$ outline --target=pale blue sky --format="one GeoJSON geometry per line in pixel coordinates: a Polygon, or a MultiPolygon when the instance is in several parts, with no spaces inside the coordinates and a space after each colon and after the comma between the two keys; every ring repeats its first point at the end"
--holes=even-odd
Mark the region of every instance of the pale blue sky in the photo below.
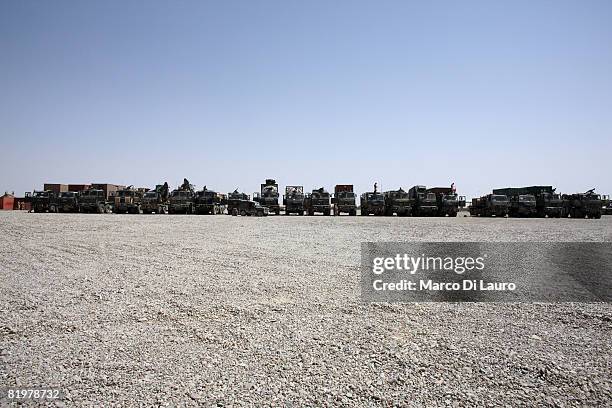
{"type": "Polygon", "coordinates": [[[24,193],[49,182],[105,182],[151,186],[164,180],[175,186],[185,177],[223,192],[238,188],[252,194],[265,178],[275,178],[282,184],[302,184],[308,189],[352,182],[361,193],[377,180],[385,190],[417,184],[448,185],[454,180],[460,192],[472,197],[502,186],[553,184],[566,193],[596,187],[601,193],[611,193],[610,161],[612,124],[612,1],[270,1],[4,1],[0,3],[0,147],[2,154],[0,189],[24,193]]]}

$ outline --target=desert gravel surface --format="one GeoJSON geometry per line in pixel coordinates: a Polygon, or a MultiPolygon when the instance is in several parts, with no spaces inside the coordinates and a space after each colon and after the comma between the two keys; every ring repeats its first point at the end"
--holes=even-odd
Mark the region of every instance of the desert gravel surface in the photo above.
{"type": "Polygon", "coordinates": [[[61,386],[66,396],[58,405],[77,406],[211,406],[289,405],[294,406],[612,406],[612,306],[605,303],[522,304],[514,303],[448,303],[362,304],[360,298],[360,243],[366,241],[612,241],[612,215],[598,220],[551,220],[456,218],[266,217],[49,214],[35,214],[0,211],[0,386],[61,386]]]}

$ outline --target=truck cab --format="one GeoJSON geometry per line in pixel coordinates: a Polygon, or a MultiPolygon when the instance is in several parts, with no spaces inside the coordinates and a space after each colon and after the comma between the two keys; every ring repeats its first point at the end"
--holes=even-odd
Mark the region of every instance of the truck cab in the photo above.
{"type": "Polygon", "coordinates": [[[259,193],[253,193],[253,201],[259,202],[263,206],[267,207],[271,213],[272,212],[279,216],[281,208],[279,202],[279,194],[278,185],[274,179],[266,179],[265,183],[261,184],[259,193]]]}
{"type": "Polygon", "coordinates": [[[306,195],[304,202],[305,202],[305,207],[307,214],[311,216],[317,213],[321,213],[326,216],[331,215],[331,197],[329,193],[323,187],[313,190],[311,194],[306,195]]]}
{"type": "Polygon", "coordinates": [[[171,192],[169,199],[169,205],[168,209],[170,214],[192,214],[194,205],[194,195],[193,191],[189,190],[180,189],[176,189],[171,192]]]}
{"type": "Polygon", "coordinates": [[[116,191],[114,198],[114,212],[118,214],[130,213],[131,214],[140,214],[141,210],[141,203],[143,195],[143,192],[130,187],[116,191]]]}
{"type": "Polygon", "coordinates": [[[87,213],[112,213],[112,208],[111,204],[107,200],[105,191],[101,189],[88,189],[80,192],[78,200],[79,211],[87,213]]]}
{"type": "Polygon", "coordinates": [[[303,186],[286,186],[285,194],[283,197],[283,204],[285,208],[285,215],[289,215],[293,213],[300,215],[304,215],[304,206],[305,196],[303,192],[303,186]]]}
{"type": "Polygon", "coordinates": [[[341,213],[345,213],[351,216],[355,216],[357,211],[356,200],[356,195],[353,191],[353,185],[336,185],[334,189],[334,195],[332,199],[332,202],[334,210],[334,215],[340,215],[341,213]]]}
{"type": "Polygon", "coordinates": [[[534,195],[530,194],[521,194],[510,197],[509,206],[509,217],[532,217],[536,216],[537,212],[536,205],[536,199],[534,195]]]}
{"type": "Polygon", "coordinates": [[[387,216],[393,216],[395,213],[398,216],[407,216],[411,215],[412,209],[412,201],[410,200],[409,193],[405,191],[401,188],[397,190],[388,191],[383,194],[384,198],[385,214],[387,216]]]}
{"type": "Polygon", "coordinates": [[[43,191],[34,191],[31,199],[32,201],[32,210],[37,213],[48,212],[57,212],[57,198],[55,192],[48,190],[43,191]]]}
{"type": "Polygon", "coordinates": [[[219,214],[223,214],[226,208],[225,201],[223,195],[211,190],[204,188],[203,190],[196,193],[195,202],[195,214],[210,214],[214,215],[219,214]]]}
{"type": "Polygon", "coordinates": [[[385,211],[385,200],[383,194],[379,192],[376,191],[372,192],[367,192],[362,194],[360,198],[360,215],[364,216],[373,215],[384,215],[385,211]]]}
{"type": "Polygon", "coordinates": [[[57,200],[57,212],[64,212],[71,213],[79,211],[78,204],[78,192],[69,191],[67,192],[60,192],[59,196],[57,200]]]}
{"type": "Polygon", "coordinates": [[[438,215],[438,201],[435,193],[427,191],[426,187],[422,185],[415,185],[409,191],[409,196],[412,201],[412,214],[415,216],[434,216],[438,215]]]}

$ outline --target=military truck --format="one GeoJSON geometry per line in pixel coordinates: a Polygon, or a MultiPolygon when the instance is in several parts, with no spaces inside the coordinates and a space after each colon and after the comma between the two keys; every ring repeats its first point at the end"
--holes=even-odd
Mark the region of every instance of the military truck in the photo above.
{"type": "Polygon", "coordinates": [[[279,202],[279,194],[278,185],[274,179],[266,179],[264,184],[261,184],[260,189],[260,193],[253,193],[253,201],[259,202],[263,206],[267,207],[269,210],[279,216],[281,208],[279,202]]]}
{"type": "Polygon", "coordinates": [[[609,195],[603,195],[601,196],[602,202],[602,215],[612,215],[612,202],[609,195]]]}
{"type": "Polygon", "coordinates": [[[101,189],[87,189],[89,190],[84,190],[79,193],[78,202],[79,212],[86,213],[112,213],[112,207],[111,202],[107,201],[107,196],[105,191],[101,189]]]}
{"type": "Polygon", "coordinates": [[[222,214],[225,212],[227,205],[227,201],[224,195],[214,191],[207,189],[205,185],[204,188],[196,193],[195,201],[195,205],[194,209],[196,214],[209,214],[213,215],[222,214]]]}
{"type": "Polygon", "coordinates": [[[167,181],[162,185],[156,185],[155,189],[145,192],[142,198],[141,203],[141,209],[144,214],[167,214],[169,205],[169,187],[167,181]]]}
{"type": "Polygon", "coordinates": [[[436,196],[438,211],[437,215],[443,217],[447,216],[452,217],[457,217],[458,209],[465,206],[465,197],[457,194],[454,188],[454,184],[450,187],[437,187],[429,188],[426,190],[428,194],[434,193],[436,196]]]}
{"type": "Polygon", "coordinates": [[[494,216],[499,217],[503,217],[508,215],[509,207],[509,200],[507,196],[495,194],[489,194],[478,198],[472,199],[472,203],[469,209],[470,215],[475,216],[490,217],[494,216]]]}
{"type": "Polygon", "coordinates": [[[239,214],[241,208],[241,204],[243,206],[245,205],[241,201],[251,201],[249,195],[245,193],[238,192],[238,188],[232,192],[228,193],[227,204],[227,211],[229,215],[236,215],[234,209],[237,209],[239,214]]]}
{"type": "Polygon", "coordinates": [[[286,186],[285,194],[283,197],[283,204],[285,208],[285,214],[289,215],[294,213],[300,215],[304,215],[305,208],[304,207],[304,202],[305,198],[303,190],[303,186],[286,186]]]}
{"type": "Polygon", "coordinates": [[[374,183],[374,191],[361,194],[360,199],[360,216],[377,215],[384,215],[385,211],[385,202],[383,194],[378,191],[377,183],[374,183]]]}
{"type": "Polygon", "coordinates": [[[305,210],[307,214],[311,216],[317,213],[321,213],[326,216],[331,215],[331,207],[330,194],[322,186],[321,188],[312,190],[311,193],[306,195],[304,201],[305,210]]]}
{"type": "Polygon", "coordinates": [[[194,191],[194,186],[185,178],[182,185],[176,189],[172,191],[170,195],[169,200],[168,212],[171,214],[193,214],[195,194],[194,191]]]}
{"type": "Polygon", "coordinates": [[[432,192],[428,192],[426,186],[420,185],[415,185],[409,191],[409,197],[412,203],[412,216],[438,216],[438,200],[436,194],[432,192]]]}
{"type": "Polygon", "coordinates": [[[387,216],[393,216],[395,213],[398,216],[407,216],[411,215],[412,211],[412,201],[409,197],[409,193],[405,191],[400,187],[398,190],[393,190],[384,192],[384,214],[387,216]]]}
{"type": "Polygon", "coordinates": [[[269,209],[263,206],[258,202],[252,200],[238,199],[234,201],[230,214],[233,216],[241,215],[242,216],[267,216],[269,213],[269,209]]]}
{"type": "Polygon", "coordinates": [[[601,218],[602,212],[602,201],[600,195],[595,193],[593,188],[585,193],[569,194],[564,194],[562,197],[565,213],[568,216],[572,218],[593,218],[597,219],[601,218]]]}
{"type": "Polygon", "coordinates": [[[31,198],[32,207],[32,211],[37,213],[52,212],[57,212],[57,197],[54,192],[49,190],[43,191],[34,191],[31,198]]]}
{"type": "Polygon", "coordinates": [[[357,212],[356,199],[356,195],[353,190],[353,185],[336,185],[334,189],[334,196],[332,197],[333,211],[335,216],[340,214],[345,213],[351,216],[355,216],[357,212]]]}
{"type": "Polygon", "coordinates": [[[69,191],[67,192],[60,192],[59,196],[57,199],[57,211],[60,212],[70,213],[74,213],[79,211],[78,202],[78,192],[69,191]]]}
{"type": "Polygon", "coordinates": [[[141,214],[141,204],[144,193],[143,191],[135,189],[133,186],[128,186],[128,187],[120,189],[114,194],[114,203],[113,212],[117,214],[123,214],[127,213],[134,214],[141,214]]]}

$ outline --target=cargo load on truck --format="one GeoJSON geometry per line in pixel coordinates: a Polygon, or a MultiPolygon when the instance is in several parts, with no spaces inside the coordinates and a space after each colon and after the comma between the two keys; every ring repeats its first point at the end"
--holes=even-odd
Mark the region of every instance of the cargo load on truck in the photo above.
{"type": "Polygon", "coordinates": [[[273,179],[266,179],[265,183],[261,184],[259,193],[253,193],[253,201],[259,202],[262,206],[267,207],[269,210],[279,216],[281,208],[279,202],[279,188],[277,182],[273,179]]]}

